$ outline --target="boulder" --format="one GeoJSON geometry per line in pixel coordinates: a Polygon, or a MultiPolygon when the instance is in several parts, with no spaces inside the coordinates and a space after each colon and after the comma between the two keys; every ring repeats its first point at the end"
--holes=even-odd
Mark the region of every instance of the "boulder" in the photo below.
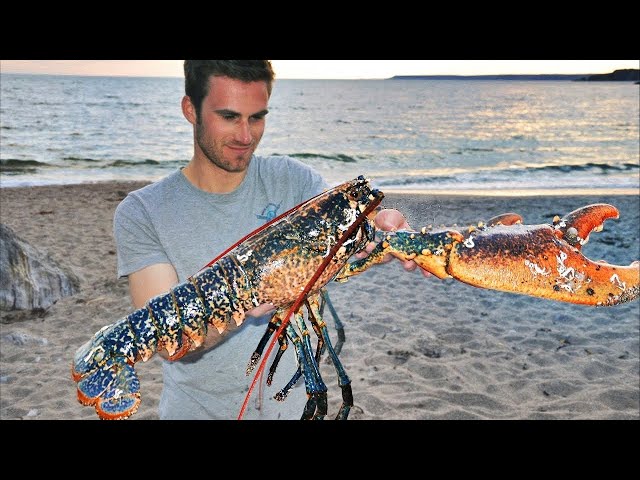
{"type": "Polygon", "coordinates": [[[16,236],[15,232],[6,225],[0,223],[0,310],[23,310],[46,309],[63,297],[72,295],[78,292],[80,283],[79,279],[72,271],[57,263],[45,253],[16,236]]]}

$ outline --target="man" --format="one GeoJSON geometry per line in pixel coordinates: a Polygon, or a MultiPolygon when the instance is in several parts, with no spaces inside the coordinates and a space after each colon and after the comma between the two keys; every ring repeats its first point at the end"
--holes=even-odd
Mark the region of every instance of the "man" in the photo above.
{"type": "MultiPolygon", "coordinates": [[[[269,61],[222,60],[189,60],[184,62],[185,94],[181,102],[184,117],[194,126],[194,153],[188,164],[159,181],[129,194],[115,210],[114,231],[118,253],[118,276],[128,276],[131,297],[135,308],[141,308],[151,298],[186,280],[229,246],[270,219],[324,190],[328,186],[317,172],[295,159],[282,156],[261,157],[253,154],[263,136],[274,74],[269,61]]],[[[233,325],[221,336],[211,327],[202,347],[177,361],[163,361],[163,387],[159,408],[161,419],[236,419],[251,379],[244,374],[250,356],[263,334],[273,305],[262,305],[249,312],[240,329],[233,325]]],[[[299,419],[307,398],[301,380],[284,403],[275,401],[271,393],[265,395],[259,408],[248,408],[244,418],[277,419],[299,419]]],[[[295,356],[292,351],[283,356],[273,381],[274,394],[288,382],[296,369],[295,356]]],[[[399,211],[381,211],[376,218],[377,226],[388,229],[409,227],[399,211]]],[[[412,262],[405,262],[405,268],[410,271],[417,266],[412,262]]]]}

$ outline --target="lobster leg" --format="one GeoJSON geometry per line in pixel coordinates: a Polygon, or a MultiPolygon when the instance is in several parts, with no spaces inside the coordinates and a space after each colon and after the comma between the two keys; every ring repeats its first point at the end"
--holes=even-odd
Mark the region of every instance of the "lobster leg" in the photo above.
{"type": "MultiPolygon", "coordinates": [[[[305,349],[305,359],[309,365],[319,365],[322,354],[326,347],[329,353],[328,359],[333,363],[338,375],[338,383],[342,391],[343,402],[335,420],[346,420],[353,405],[353,399],[350,380],[338,357],[338,353],[332,345],[326,324],[322,317],[320,302],[321,294],[312,296],[305,302],[310,320],[318,338],[318,343],[313,357],[309,342],[304,344],[299,347],[305,349]]],[[[324,408],[327,399],[311,395],[303,418],[310,418],[313,414],[312,408],[324,408]]],[[[274,397],[281,401],[285,399],[291,388],[303,374],[301,365],[288,384],[274,397]]],[[[320,420],[326,413],[326,408],[324,413],[319,413],[312,417],[320,420]]],[[[318,378],[321,378],[318,369],[313,369],[318,372],[318,378]]]]}
{"type": "MultiPolygon", "coordinates": [[[[291,389],[297,382],[302,375],[302,371],[299,365],[290,381],[273,397],[279,401],[284,401],[288,395],[291,389]]],[[[315,361],[319,364],[321,356],[324,350],[324,341],[316,321],[312,320],[312,326],[318,338],[318,342],[315,354],[315,361]]],[[[283,331],[281,335],[285,343],[283,348],[281,343],[281,347],[277,353],[276,359],[273,363],[270,372],[270,376],[267,381],[267,385],[271,384],[270,380],[275,372],[275,368],[280,357],[286,348],[286,336],[283,331]]],[[[280,337],[278,340],[281,341],[280,337]]]]}
{"type": "MultiPolygon", "coordinates": [[[[326,415],[328,407],[327,400],[327,388],[322,379],[319,369],[318,361],[316,357],[319,356],[319,352],[314,353],[311,344],[309,331],[304,320],[304,315],[301,308],[295,315],[295,320],[301,334],[302,342],[300,347],[303,352],[307,368],[304,374],[306,378],[307,372],[311,374],[312,378],[312,389],[307,391],[309,398],[308,405],[315,405],[315,412],[309,417],[305,416],[311,413],[309,409],[305,408],[305,413],[301,419],[311,419],[322,420],[326,415]]],[[[306,303],[308,309],[308,299],[306,303]]]]}
{"type": "Polygon", "coordinates": [[[295,385],[302,375],[301,367],[298,367],[296,371],[290,380],[274,397],[277,401],[284,401],[290,392],[291,388],[295,385]]]}
{"type": "MultiPolygon", "coordinates": [[[[344,344],[346,340],[344,326],[339,317],[331,301],[328,293],[325,287],[321,291],[321,299],[320,314],[323,315],[325,305],[327,306],[334,320],[335,327],[337,334],[338,340],[334,346],[335,353],[339,355],[344,344]]],[[[331,361],[330,357],[327,357],[327,361],[331,361]]]]}
{"type": "MultiPolygon", "coordinates": [[[[353,400],[350,382],[345,370],[338,358],[338,349],[332,346],[330,338],[326,324],[323,320],[323,316],[322,309],[324,305],[321,301],[325,299],[326,291],[322,289],[319,297],[315,296],[305,302],[310,320],[318,338],[318,342],[315,353],[315,362],[319,365],[323,351],[328,348],[329,354],[326,360],[334,365],[338,374],[338,382],[342,391],[343,403],[338,414],[335,419],[347,419],[350,409],[353,405],[353,400]]],[[[280,401],[284,401],[292,387],[302,375],[300,366],[292,378],[285,387],[276,394],[275,398],[280,401]]],[[[344,333],[340,334],[341,330],[338,330],[338,337],[344,344],[344,333]]],[[[334,320],[339,321],[338,315],[334,315],[334,320]]]]}
{"type": "MultiPolygon", "coordinates": [[[[305,379],[305,386],[308,398],[303,419],[314,418],[321,419],[326,415],[327,407],[326,394],[327,390],[321,378],[318,365],[322,346],[320,340],[315,354],[313,353],[301,306],[294,316],[300,335],[293,326],[289,323],[279,336],[278,340],[280,346],[270,368],[266,383],[270,386],[281,357],[288,347],[287,335],[291,338],[297,357],[298,368],[290,380],[274,397],[277,401],[284,401],[292,388],[303,375],[305,379]]],[[[261,357],[265,346],[274,333],[282,323],[283,316],[287,313],[288,309],[278,309],[270,321],[264,334],[250,360],[246,370],[247,376],[254,369],[261,357]]],[[[316,325],[314,323],[313,327],[319,337],[320,335],[316,325]]]]}
{"type": "MultiPolygon", "coordinates": [[[[288,311],[285,309],[278,309],[274,314],[268,325],[266,330],[260,341],[258,346],[252,355],[246,369],[246,375],[250,374],[256,366],[262,356],[265,346],[276,330],[277,331],[282,322],[283,315],[288,311]]],[[[286,330],[283,330],[278,337],[278,341],[280,346],[273,361],[268,373],[266,383],[269,387],[271,384],[281,357],[288,348],[288,343],[286,330]]],[[[277,401],[284,401],[290,390],[300,378],[302,370],[298,367],[293,377],[274,397],[277,401]]]]}
{"type": "Polygon", "coordinates": [[[290,323],[286,327],[287,333],[291,339],[297,355],[299,367],[303,376],[308,399],[301,419],[323,419],[327,412],[327,388],[320,375],[318,365],[314,357],[309,339],[309,333],[305,325],[301,308],[293,315],[301,335],[296,332],[296,328],[290,323]]]}
{"type": "MultiPolygon", "coordinates": [[[[283,331],[279,336],[278,340],[280,347],[277,352],[274,360],[269,370],[267,377],[266,383],[269,387],[271,385],[280,360],[282,356],[288,347],[288,342],[286,332],[283,331]]],[[[297,378],[296,381],[289,382],[289,388],[296,384],[297,378]]]]}
{"type": "MultiPolygon", "coordinates": [[[[262,356],[262,354],[267,343],[273,334],[281,324],[283,312],[282,309],[278,309],[274,314],[268,324],[267,328],[256,349],[252,355],[246,368],[246,375],[249,375],[254,369],[262,356]]],[[[280,350],[286,350],[286,343],[280,343],[280,350]]],[[[278,352],[277,360],[282,355],[278,352]]],[[[276,370],[272,365],[272,370],[276,370]]]]}
{"type": "Polygon", "coordinates": [[[307,299],[307,303],[310,319],[317,327],[316,331],[319,331],[321,336],[324,340],[324,344],[329,353],[329,357],[333,363],[338,376],[338,384],[341,389],[343,402],[336,417],[336,420],[346,420],[353,405],[353,399],[351,386],[351,382],[343,366],[338,357],[338,354],[332,345],[326,324],[323,320],[320,308],[320,296],[316,295],[307,299]]]}

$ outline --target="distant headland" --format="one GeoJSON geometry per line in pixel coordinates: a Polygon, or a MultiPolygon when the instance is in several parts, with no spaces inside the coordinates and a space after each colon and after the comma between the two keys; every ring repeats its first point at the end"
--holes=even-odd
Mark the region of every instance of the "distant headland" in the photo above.
{"type": "Polygon", "coordinates": [[[622,69],[620,70],[616,70],[613,72],[605,74],[596,74],[590,75],[584,78],[577,79],[577,81],[631,81],[636,82],[640,81],[640,69],[622,69]]]}
{"type": "Polygon", "coordinates": [[[399,75],[391,77],[390,80],[511,80],[534,81],[541,81],[550,80],[557,81],[561,80],[570,81],[623,81],[636,82],[640,81],[640,69],[620,69],[610,73],[600,74],[512,74],[490,75],[399,75]]]}

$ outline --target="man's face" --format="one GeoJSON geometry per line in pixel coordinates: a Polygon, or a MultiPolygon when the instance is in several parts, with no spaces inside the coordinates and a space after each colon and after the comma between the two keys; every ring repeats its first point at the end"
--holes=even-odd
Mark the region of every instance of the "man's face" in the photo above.
{"type": "Polygon", "coordinates": [[[195,125],[196,155],[203,155],[216,166],[228,172],[241,172],[246,170],[264,132],[269,96],[266,83],[261,81],[247,83],[226,77],[212,77],[209,81],[209,92],[202,102],[199,120],[195,125]]]}

